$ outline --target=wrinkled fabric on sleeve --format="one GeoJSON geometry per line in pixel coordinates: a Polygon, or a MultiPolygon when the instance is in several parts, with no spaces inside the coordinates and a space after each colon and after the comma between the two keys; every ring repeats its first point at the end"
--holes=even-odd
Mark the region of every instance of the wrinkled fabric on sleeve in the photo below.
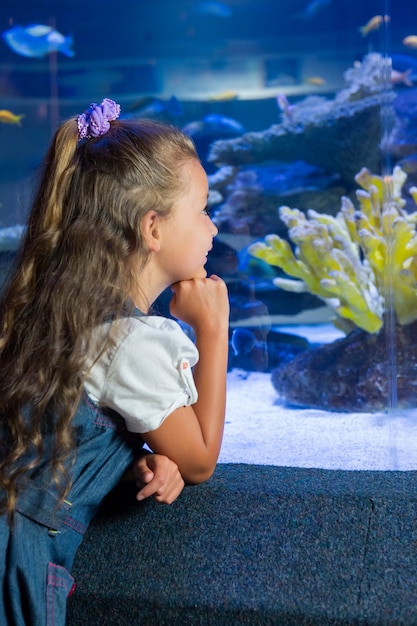
{"type": "MultiPolygon", "coordinates": [[[[120,339],[115,346],[103,354],[91,367],[85,385],[88,395],[98,404],[110,407],[124,418],[129,432],[144,433],[157,429],[163,422],[165,418],[177,408],[194,404],[198,396],[192,373],[192,368],[198,360],[198,352],[195,346],[175,321],[157,316],[146,316],[138,318],[129,318],[118,322],[120,339]]],[[[98,334],[107,334],[106,325],[97,330],[98,334]]]]}

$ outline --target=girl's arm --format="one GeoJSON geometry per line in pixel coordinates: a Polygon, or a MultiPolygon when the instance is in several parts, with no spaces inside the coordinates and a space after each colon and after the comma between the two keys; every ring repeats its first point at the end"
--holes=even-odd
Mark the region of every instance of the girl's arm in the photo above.
{"type": "Polygon", "coordinates": [[[176,463],[184,480],[189,483],[199,483],[209,478],[214,471],[220,450],[224,425],[226,397],[226,376],[227,370],[229,305],[226,285],[219,277],[213,276],[208,278],[183,281],[173,286],[174,295],[171,304],[171,313],[193,327],[196,337],[196,344],[199,351],[199,361],[194,369],[194,377],[198,393],[198,401],[192,406],[179,408],[169,415],[157,430],[142,434],[143,438],[153,451],[167,456],[176,463]]]}

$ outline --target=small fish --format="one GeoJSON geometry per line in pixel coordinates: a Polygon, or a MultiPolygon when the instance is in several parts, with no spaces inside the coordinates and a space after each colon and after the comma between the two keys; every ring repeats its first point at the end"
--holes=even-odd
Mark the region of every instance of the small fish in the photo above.
{"type": "Polygon", "coordinates": [[[411,81],[410,76],[412,72],[411,68],[403,72],[399,72],[394,69],[391,72],[391,81],[392,85],[396,85],[403,84],[409,87],[415,86],[413,85],[415,84],[411,81]]]}
{"type": "Polygon", "coordinates": [[[238,99],[239,96],[238,96],[237,92],[231,90],[227,90],[225,91],[224,91],[209,97],[208,99],[211,101],[228,101],[238,99]]]}
{"type": "Polygon", "coordinates": [[[313,76],[306,78],[304,82],[307,84],[314,86],[324,86],[326,83],[325,79],[319,76],[313,76]]]}
{"type": "Polygon", "coordinates": [[[230,131],[230,132],[238,134],[242,134],[245,132],[242,124],[233,118],[219,114],[207,114],[203,119],[204,123],[210,128],[214,130],[230,131]]]}
{"type": "Polygon", "coordinates": [[[201,0],[203,1],[196,2],[193,7],[193,12],[197,14],[204,15],[209,15],[217,17],[225,18],[229,18],[232,14],[232,10],[229,6],[222,2],[214,0],[201,0]]]}
{"type": "Polygon", "coordinates": [[[293,111],[293,107],[289,102],[285,94],[281,93],[279,93],[276,97],[277,104],[280,111],[281,111],[284,118],[291,119],[293,111]]]}
{"type": "Polygon", "coordinates": [[[21,119],[25,117],[25,115],[23,114],[17,115],[8,110],[0,110],[0,122],[7,124],[15,124],[19,126],[21,126],[21,119]]]}
{"type": "Polygon", "coordinates": [[[134,118],[132,119],[144,118],[159,119],[181,117],[183,114],[183,107],[180,101],[174,95],[167,101],[156,99],[150,100],[149,104],[148,104],[136,111],[134,110],[133,105],[128,109],[129,113],[123,117],[127,118],[134,118]]]}
{"type": "Polygon", "coordinates": [[[237,137],[243,134],[245,131],[244,127],[235,119],[219,114],[208,114],[201,120],[188,123],[182,130],[191,137],[201,139],[209,137],[216,138],[230,138],[237,137]]]}
{"type": "Polygon", "coordinates": [[[409,35],[402,40],[402,43],[406,46],[413,49],[417,49],[417,35],[409,35]]]}
{"type": "Polygon", "coordinates": [[[74,52],[71,48],[73,44],[73,38],[69,35],[66,37],[48,25],[33,24],[25,27],[19,26],[14,26],[10,29],[2,33],[3,38],[6,43],[13,51],[22,56],[36,58],[41,58],[52,52],[58,51],[69,57],[74,57],[74,52]]]}
{"type": "Polygon", "coordinates": [[[378,30],[383,23],[387,23],[390,21],[390,17],[387,15],[381,16],[383,15],[376,15],[370,19],[366,24],[358,29],[360,33],[361,33],[363,37],[367,36],[371,31],[378,30]]]}

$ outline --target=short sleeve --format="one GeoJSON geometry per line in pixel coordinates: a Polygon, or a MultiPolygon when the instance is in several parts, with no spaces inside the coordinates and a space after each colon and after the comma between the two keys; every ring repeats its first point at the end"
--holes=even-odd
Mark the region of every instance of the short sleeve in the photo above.
{"type": "Polygon", "coordinates": [[[130,318],[127,332],[123,333],[123,338],[111,354],[103,355],[91,368],[86,383],[86,390],[92,398],[100,404],[112,408],[124,418],[129,432],[143,433],[157,429],[168,415],[181,406],[188,406],[196,402],[198,396],[192,373],[192,368],[198,360],[198,352],[194,344],[185,334],[177,323],[172,320],[155,316],[146,316],[142,318],[130,318]]]}

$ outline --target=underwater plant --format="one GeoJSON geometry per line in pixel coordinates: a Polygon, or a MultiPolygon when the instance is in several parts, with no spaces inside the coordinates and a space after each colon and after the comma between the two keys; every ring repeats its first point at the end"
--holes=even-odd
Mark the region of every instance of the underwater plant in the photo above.
{"type": "MultiPolygon", "coordinates": [[[[348,332],[357,326],[370,333],[377,333],[382,327],[385,308],[389,297],[399,325],[405,325],[417,320],[417,211],[409,213],[404,209],[405,201],[400,194],[408,175],[399,166],[395,166],[391,177],[380,177],[363,168],[354,178],[361,188],[356,191],[359,208],[347,197],[342,197],[341,209],[335,217],[310,210],[305,214],[299,210],[283,206],[278,209],[280,217],[287,226],[290,242],[274,234],[266,236],[264,241],[253,243],[249,248],[250,254],[282,270],[295,279],[279,277],[274,279],[274,284],[286,290],[296,292],[309,291],[324,300],[337,314],[334,324],[348,332]]],[[[410,187],[409,193],[417,206],[417,187],[410,187]]]]}

